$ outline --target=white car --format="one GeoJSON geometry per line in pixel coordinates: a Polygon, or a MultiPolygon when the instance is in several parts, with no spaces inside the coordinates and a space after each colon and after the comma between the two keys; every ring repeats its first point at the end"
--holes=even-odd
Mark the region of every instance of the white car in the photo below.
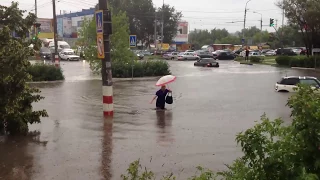
{"type": "Polygon", "coordinates": [[[271,50],[267,52],[264,54],[267,56],[276,56],[276,51],[275,50],[271,50]]]}
{"type": "Polygon", "coordinates": [[[257,52],[253,51],[249,53],[249,57],[255,56],[256,57],[263,57],[265,56],[259,53],[261,52],[257,52]]]}
{"type": "Polygon", "coordinates": [[[297,54],[297,55],[301,55],[300,54],[302,50],[300,49],[293,49],[293,52],[297,54]]]}
{"type": "Polygon", "coordinates": [[[187,50],[184,52],[196,52],[193,50],[187,50]]]}
{"type": "Polygon", "coordinates": [[[74,61],[78,61],[80,60],[80,56],[76,55],[74,51],[75,50],[69,49],[63,49],[59,54],[59,56],[61,60],[74,61]]]}
{"type": "Polygon", "coordinates": [[[186,52],[184,53],[180,53],[178,56],[178,60],[197,60],[202,59],[194,53],[192,52],[186,52]]]}
{"type": "Polygon", "coordinates": [[[314,77],[302,76],[290,76],[288,77],[283,77],[280,81],[275,84],[275,90],[278,92],[295,92],[298,84],[305,84],[310,86],[314,89],[319,89],[320,85],[320,81],[316,78],[314,77]]]}

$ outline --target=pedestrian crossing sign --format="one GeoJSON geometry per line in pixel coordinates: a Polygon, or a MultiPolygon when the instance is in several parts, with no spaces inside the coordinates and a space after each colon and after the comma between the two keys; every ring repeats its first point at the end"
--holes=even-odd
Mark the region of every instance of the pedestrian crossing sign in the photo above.
{"type": "Polygon", "coordinates": [[[130,35],[129,38],[129,43],[130,49],[132,47],[136,47],[137,40],[136,35],[130,35]]]}

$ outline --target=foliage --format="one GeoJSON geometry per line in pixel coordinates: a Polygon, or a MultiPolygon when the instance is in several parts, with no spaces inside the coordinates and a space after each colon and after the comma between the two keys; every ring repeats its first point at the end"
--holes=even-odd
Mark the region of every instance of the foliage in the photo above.
{"type": "Polygon", "coordinates": [[[312,45],[316,45],[320,44],[320,21],[318,17],[320,16],[320,0],[288,0],[284,1],[280,1],[278,2],[278,6],[283,9],[284,9],[285,15],[287,17],[289,24],[298,27],[300,31],[301,29],[301,34],[305,44],[310,54],[310,51],[312,47],[312,45]]]}
{"type": "MultiPolygon", "coordinates": [[[[160,76],[166,75],[170,74],[169,67],[168,63],[165,61],[134,61],[133,68],[133,76],[136,77],[160,76]]],[[[112,69],[113,75],[113,77],[118,78],[125,78],[132,77],[132,63],[123,63],[115,62],[117,63],[113,63],[112,69]]]]}
{"type": "Polygon", "coordinates": [[[319,67],[320,67],[320,64],[318,64],[319,57],[315,56],[311,57],[303,56],[278,56],[276,59],[277,64],[283,66],[293,67],[297,67],[314,68],[315,66],[315,61],[317,61],[316,66],[319,67]]]}
{"type": "MultiPolygon", "coordinates": [[[[278,38],[270,38],[270,33],[267,31],[262,31],[256,27],[252,27],[241,32],[231,33],[224,29],[202,30],[198,30],[196,29],[190,32],[189,37],[190,42],[195,45],[198,50],[204,45],[217,44],[241,44],[242,32],[244,32],[246,39],[252,39],[252,44],[257,45],[260,43],[266,43],[270,44],[272,48],[280,47],[281,45],[280,39],[278,35],[275,36],[278,38]]],[[[299,29],[295,26],[286,26],[279,28],[278,32],[283,32],[283,36],[280,37],[286,47],[293,47],[291,46],[303,47],[304,45],[303,41],[301,37],[301,33],[298,32],[299,29]]]]}
{"type": "Polygon", "coordinates": [[[6,130],[10,134],[17,134],[21,133],[24,134],[28,132],[28,123],[32,124],[40,122],[40,117],[48,116],[45,110],[39,111],[33,111],[32,106],[32,102],[37,102],[44,98],[37,94],[41,91],[37,89],[29,87],[26,82],[30,80],[31,78],[27,71],[30,64],[28,60],[30,53],[28,46],[30,45],[30,41],[26,41],[26,35],[30,28],[36,20],[36,15],[29,13],[24,19],[23,16],[24,11],[19,10],[17,3],[12,2],[10,7],[0,6],[0,22],[1,26],[0,33],[0,108],[0,131],[6,130]],[[14,31],[18,34],[19,38],[15,38],[11,36],[12,31],[14,31]],[[7,122],[7,128],[4,130],[4,123],[7,122]]]}
{"type": "Polygon", "coordinates": [[[243,61],[245,58],[241,56],[238,56],[233,60],[238,61],[243,61]]]}
{"type": "Polygon", "coordinates": [[[253,56],[249,57],[250,62],[259,63],[263,61],[265,59],[262,57],[256,56],[253,56]]]}
{"type": "Polygon", "coordinates": [[[61,68],[57,68],[53,65],[37,64],[33,65],[32,65],[27,68],[27,72],[31,75],[32,79],[32,81],[49,81],[64,80],[64,78],[63,73],[61,68]]]}
{"type": "MultiPolygon", "coordinates": [[[[128,19],[125,13],[120,11],[118,14],[113,14],[112,19],[113,29],[113,33],[110,37],[111,54],[111,58],[113,63],[120,62],[127,63],[131,61],[134,57],[133,53],[129,50],[128,46],[129,28],[128,19]]],[[[80,32],[80,36],[79,43],[84,45],[84,53],[87,61],[89,61],[91,69],[96,72],[99,72],[101,69],[101,60],[99,60],[97,56],[96,39],[96,24],[95,19],[90,20],[86,19],[84,22],[83,27],[80,32]]]]}
{"type": "MultiPolygon", "coordinates": [[[[126,11],[129,18],[130,30],[131,34],[136,34],[138,40],[140,40],[148,45],[154,41],[154,26],[157,22],[157,29],[160,30],[161,28],[162,14],[162,7],[158,9],[155,9],[152,0],[110,0],[110,5],[114,8],[115,12],[122,11],[126,11]],[[156,17],[157,21],[154,21],[156,17]]],[[[164,21],[164,43],[170,43],[172,39],[177,33],[177,24],[182,16],[181,12],[176,11],[175,8],[165,4],[163,13],[164,21]]],[[[160,36],[162,31],[159,31],[157,35],[160,36]]]]}
{"type": "MultiPolygon", "coordinates": [[[[320,176],[320,113],[319,109],[320,103],[320,93],[316,92],[317,90],[305,85],[298,85],[298,92],[289,99],[287,105],[292,109],[291,114],[292,120],[291,124],[285,125],[281,119],[276,119],[272,121],[267,118],[265,114],[261,116],[261,122],[256,124],[255,126],[245,131],[238,134],[236,138],[237,143],[242,147],[243,156],[235,160],[231,165],[227,165],[228,170],[215,173],[209,170],[198,167],[201,175],[192,177],[193,180],[207,180],[214,179],[239,180],[290,180],[318,180],[320,176]]],[[[145,171],[147,172],[153,175],[152,171],[145,171]]]]}

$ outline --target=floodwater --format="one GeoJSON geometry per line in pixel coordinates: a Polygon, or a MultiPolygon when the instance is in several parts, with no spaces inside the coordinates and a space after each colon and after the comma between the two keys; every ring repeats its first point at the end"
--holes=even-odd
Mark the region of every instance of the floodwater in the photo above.
{"type": "Polygon", "coordinates": [[[92,74],[86,62],[63,62],[62,66],[66,78],[65,82],[53,83],[31,84],[40,88],[45,99],[35,105],[35,109],[46,109],[50,117],[42,119],[42,123],[30,126],[30,135],[26,137],[0,137],[0,180],[81,180],[120,179],[120,175],[125,173],[130,163],[139,159],[142,164],[155,172],[158,178],[167,173],[173,172],[179,179],[185,179],[193,175],[196,171],[195,167],[199,165],[215,170],[225,170],[225,164],[230,163],[242,154],[234,140],[237,133],[251,127],[265,112],[269,118],[282,117],[286,122],[290,121],[290,111],[285,105],[290,94],[274,92],[274,85],[282,76],[291,75],[307,75],[320,76],[309,71],[284,69],[268,66],[250,66],[242,65],[232,61],[221,61],[220,68],[210,68],[194,67],[192,62],[184,62],[170,61],[172,73],[177,76],[177,80],[169,86],[173,91],[174,105],[167,105],[168,110],[164,112],[157,112],[153,110],[155,105],[148,104],[156,91],[155,83],[158,78],[150,78],[145,80],[123,81],[115,81],[114,88],[115,114],[113,120],[102,118],[102,90],[100,77],[92,74]]]}

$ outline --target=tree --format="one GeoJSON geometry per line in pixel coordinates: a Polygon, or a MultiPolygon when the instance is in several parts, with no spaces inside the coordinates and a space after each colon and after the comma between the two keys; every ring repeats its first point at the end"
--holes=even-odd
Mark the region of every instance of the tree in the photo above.
{"type": "MultiPolygon", "coordinates": [[[[133,57],[133,53],[129,50],[129,26],[128,19],[125,12],[120,11],[116,14],[113,13],[112,20],[113,33],[110,37],[111,53],[111,58],[113,62],[118,62],[127,63],[131,61],[133,57]]],[[[84,44],[85,48],[84,52],[86,57],[90,64],[91,69],[96,72],[100,72],[101,66],[101,60],[97,58],[96,39],[96,23],[95,19],[90,20],[86,19],[84,23],[82,28],[79,33],[80,33],[79,43],[84,44]]]]}
{"type": "Polygon", "coordinates": [[[299,180],[306,179],[315,180],[320,178],[320,121],[320,116],[318,108],[320,104],[320,95],[309,87],[305,86],[299,86],[298,94],[292,96],[288,101],[288,105],[292,110],[292,123],[288,126],[284,126],[282,119],[277,119],[271,122],[264,114],[261,118],[262,122],[247,130],[239,134],[236,139],[241,146],[244,156],[238,159],[230,166],[228,171],[221,173],[229,179],[245,179],[249,180],[260,179],[260,180],[277,179],[281,180],[284,179],[299,180]]]}
{"type": "MultiPolygon", "coordinates": [[[[178,23],[180,20],[182,16],[182,13],[175,10],[175,8],[165,4],[163,10],[162,7],[157,9],[159,10],[156,12],[158,13],[157,17],[162,17],[163,14],[163,17],[164,24],[163,33],[164,37],[163,42],[166,43],[171,43],[174,37],[176,36],[178,28],[178,23]]],[[[158,29],[161,29],[159,25],[158,29]]]]}
{"type": "Polygon", "coordinates": [[[12,2],[10,7],[0,6],[0,22],[1,26],[0,33],[0,108],[0,131],[4,130],[11,134],[20,134],[18,133],[26,134],[28,131],[28,123],[32,124],[35,123],[40,123],[40,117],[46,117],[47,115],[46,110],[38,111],[33,111],[31,104],[44,98],[37,94],[40,92],[38,89],[30,87],[25,83],[31,79],[30,75],[26,71],[30,64],[28,58],[30,51],[28,47],[31,42],[26,39],[26,36],[32,26],[36,20],[36,15],[29,13],[24,19],[23,16],[24,11],[21,11],[18,7],[18,3],[12,2]],[[12,37],[13,30],[20,37],[18,38],[12,37]]]}
{"type": "Polygon", "coordinates": [[[319,20],[320,14],[320,0],[286,0],[284,1],[280,1],[278,4],[279,7],[285,11],[285,16],[287,17],[289,24],[299,27],[302,37],[307,49],[309,55],[311,52],[311,48],[312,50],[313,45],[320,45],[320,18],[319,20]]]}

